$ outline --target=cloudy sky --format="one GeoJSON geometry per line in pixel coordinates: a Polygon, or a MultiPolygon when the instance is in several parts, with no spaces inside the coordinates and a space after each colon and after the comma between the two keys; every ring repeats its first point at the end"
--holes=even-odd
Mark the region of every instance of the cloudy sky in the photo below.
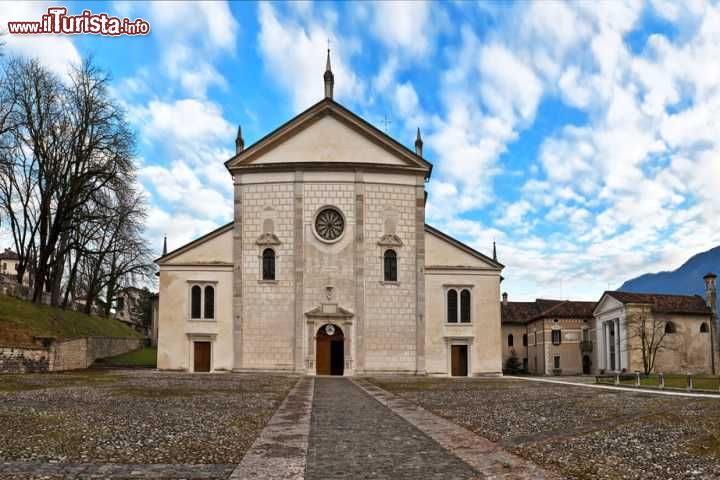
{"type": "MultiPolygon", "coordinates": [[[[69,63],[90,55],[113,75],[113,93],[123,105],[138,135],[140,177],[151,203],[147,236],[159,248],[165,233],[171,250],[232,218],[231,180],[222,163],[233,153],[235,129],[241,124],[248,145],[322,98],[325,51],[330,40],[337,100],[409,147],[418,125],[424,134],[426,156],[435,166],[429,185],[428,222],[489,254],[495,239],[500,259],[505,265],[503,289],[515,300],[548,297],[597,299],[601,292],[641,273],[675,268],[692,255],[720,243],[720,5],[706,2],[658,0],[647,2],[464,2],[428,4],[416,2],[255,4],[251,3],[68,3],[71,14],[83,9],[150,21],[152,31],[148,37],[47,36],[33,37],[6,36],[6,53],[38,56],[46,65],[63,76],[69,63]]],[[[48,6],[41,3],[0,4],[0,21],[38,19],[48,6]]]]}

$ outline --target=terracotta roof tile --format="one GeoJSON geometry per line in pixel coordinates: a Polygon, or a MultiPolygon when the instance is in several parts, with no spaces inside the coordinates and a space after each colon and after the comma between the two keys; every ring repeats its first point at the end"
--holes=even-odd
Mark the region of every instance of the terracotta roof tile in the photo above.
{"type": "Polygon", "coordinates": [[[5,251],[4,252],[0,252],[0,260],[19,260],[19,255],[9,249],[5,249],[5,251]]]}
{"type": "Polygon", "coordinates": [[[507,305],[502,304],[501,311],[502,323],[509,323],[524,324],[532,320],[544,318],[592,318],[596,302],[588,302],[564,300],[541,299],[537,299],[533,302],[508,302],[507,305]]]}
{"type": "Polygon", "coordinates": [[[704,299],[698,295],[678,295],[628,292],[618,291],[607,291],[606,294],[624,304],[638,303],[639,304],[648,304],[652,305],[652,311],[660,313],[674,313],[697,314],[709,315],[711,312],[704,299]]]}

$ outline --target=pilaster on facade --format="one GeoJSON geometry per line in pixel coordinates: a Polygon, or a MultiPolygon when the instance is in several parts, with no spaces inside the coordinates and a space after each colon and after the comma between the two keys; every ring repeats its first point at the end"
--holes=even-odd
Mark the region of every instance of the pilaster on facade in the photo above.
{"type": "Polygon", "coordinates": [[[416,268],[415,285],[417,292],[416,299],[416,374],[421,375],[426,374],[425,361],[425,253],[425,209],[426,195],[423,180],[418,178],[419,185],[416,188],[416,237],[415,241],[416,255],[416,268]]]}
{"type": "Polygon", "coordinates": [[[295,321],[294,324],[294,352],[293,356],[294,368],[295,372],[300,372],[304,371],[303,353],[303,341],[305,329],[305,317],[303,309],[304,290],[304,224],[303,220],[304,196],[303,171],[297,169],[294,174],[293,205],[293,257],[294,261],[293,270],[295,291],[294,300],[295,321]]]}
{"type": "Polygon", "coordinates": [[[355,173],[354,193],[355,197],[355,223],[356,225],[355,232],[353,264],[355,292],[355,320],[354,324],[355,348],[355,371],[363,371],[365,367],[364,330],[365,326],[365,270],[364,266],[365,260],[365,253],[364,249],[365,241],[365,188],[363,171],[358,169],[355,173]]]}
{"type": "Polygon", "coordinates": [[[233,238],[233,303],[232,307],[233,323],[233,369],[238,370],[243,368],[243,324],[242,312],[243,304],[242,293],[243,277],[242,273],[243,269],[242,254],[243,222],[243,204],[242,200],[243,188],[241,184],[236,183],[234,186],[234,215],[233,238]]]}

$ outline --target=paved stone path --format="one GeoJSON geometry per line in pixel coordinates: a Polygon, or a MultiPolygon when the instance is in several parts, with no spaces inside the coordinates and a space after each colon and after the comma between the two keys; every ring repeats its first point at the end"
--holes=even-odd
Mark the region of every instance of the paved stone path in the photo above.
{"type": "Polygon", "coordinates": [[[275,413],[236,469],[232,473],[230,480],[301,480],[304,474],[306,463],[311,411],[313,407],[314,384],[315,380],[311,377],[305,377],[299,381],[291,391],[275,413]]]}
{"type": "Polygon", "coordinates": [[[476,472],[457,457],[451,454],[415,427],[403,419],[345,378],[320,378],[316,379],[307,464],[305,478],[309,480],[326,479],[467,479],[478,477],[476,472]]]}
{"type": "Polygon", "coordinates": [[[527,480],[534,479],[559,479],[558,475],[544,470],[536,465],[506,451],[498,444],[481,437],[462,427],[444,418],[438,416],[398,396],[392,394],[365,380],[359,379],[352,381],[359,387],[404,420],[424,433],[442,447],[473,468],[476,473],[474,478],[527,480]]]}

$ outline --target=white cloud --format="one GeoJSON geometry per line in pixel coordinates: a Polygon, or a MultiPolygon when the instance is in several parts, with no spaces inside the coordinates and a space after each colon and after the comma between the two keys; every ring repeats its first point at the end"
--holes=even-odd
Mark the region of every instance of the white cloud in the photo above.
{"type": "Polygon", "coordinates": [[[433,44],[433,34],[437,29],[438,25],[431,20],[438,21],[439,8],[435,8],[431,13],[429,2],[423,1],[406,2],[402,1],[384,1],[372,3],[373,13],[372,29],[377,38],[388,47],[401,52],[405,56],[417,57],[428,53],[433,44]]]}
{"type": "Polygon", "coordinates": [[[219,142],[228,145],[233,145],[235,129],[223,118],[221,108],[210,101],[201,101],[194,99],[183,99],[170,102],[165,102],[158,100],[151,100],[147,107],[141,107],[131,112],[134,120],[142,125],[143,134],[148,138],[154,141],[161,141],[168,145],[173,145],[179,148],[196,148],[199,143],[212,143],[219,142]]]}
{"type": "Polygon", "coordinates": [[[360,101],[363,97],[365,86],[348,65],[348,59],[358,50],[351,40],[340,42],[331,24],[323,23],[318,18],[281,17],[272,4],[262,2],[258,7],[260,27],[258,38],[259,47],[268,77],[282,88],[292,97],[295,110],[300,111],[322,99],[324,90],[323,74],[325,70],[327,42],[329,38],[333,46],[331,61],[335,80],[334,97],[339,100],[360,101]]]}
{"type": "MultiPolygon", "coordinates": [[[[64,77],[69,73],[69,64],[76,64],[81,61],[81,57],[70,36],[64,35],[19,35],[8,34],[1,37],[5,44],[6,54],[11,54],[36,58],[44,65],[57,74],[64,77]]],[[[0,17],[4,22],[11,21],[40,21],[43,14],[47,14],[47,8],[56,4],[43,2],[1,2],[0,7],[0,17]]],[[[4,23],[1,27],[3,31],[8,27],[4,23]]]]}

